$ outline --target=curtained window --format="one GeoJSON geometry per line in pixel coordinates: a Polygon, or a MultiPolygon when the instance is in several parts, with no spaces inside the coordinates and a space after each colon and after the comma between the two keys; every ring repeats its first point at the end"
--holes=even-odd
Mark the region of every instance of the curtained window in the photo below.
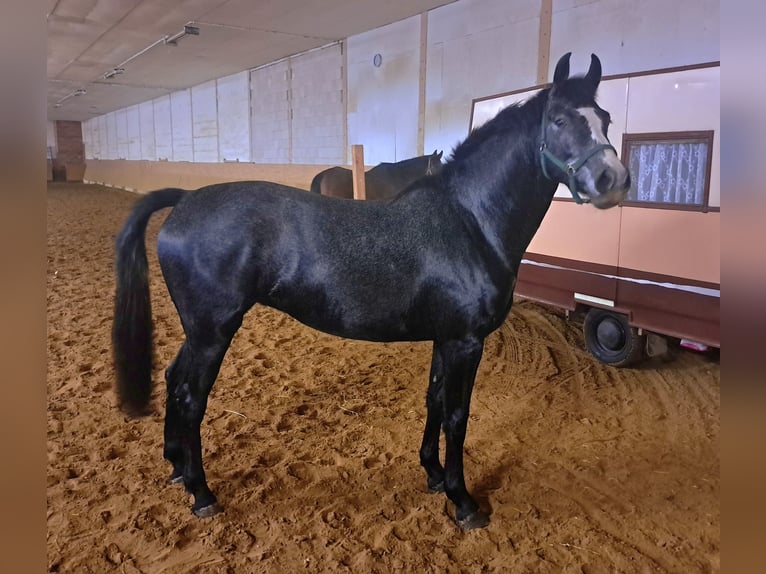
{"type": "Polygon", "coordinates": [[[631,178],[631,188],[624,205],[638,205],[646,207],[661,207],[698,210],[707,208],[712,153],[713,131],[699,132],[650,133],[640,134],[625,134],[623,140],[623,160],[630,170],[631,178]]]}

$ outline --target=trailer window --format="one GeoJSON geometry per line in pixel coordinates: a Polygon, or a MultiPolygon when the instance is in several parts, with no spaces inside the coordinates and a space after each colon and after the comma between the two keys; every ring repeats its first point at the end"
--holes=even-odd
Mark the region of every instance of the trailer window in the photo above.
{"type": "Polygon", "coordinates": [[[631,172],[631,188],[624,205],[699,210],[706,210],[708,206],[711,161],[712,157],[713,131],[688,132],[624,134],[623,139],[622,159],[631,172]]]}

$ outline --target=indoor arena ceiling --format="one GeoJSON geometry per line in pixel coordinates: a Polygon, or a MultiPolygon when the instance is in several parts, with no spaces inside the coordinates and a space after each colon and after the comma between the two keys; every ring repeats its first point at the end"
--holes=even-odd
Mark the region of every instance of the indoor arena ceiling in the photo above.
{"type": "Polygon", "coordinates": [[[47,37],[48,119],[83,120],[230,74],[249,69],[379,27],[449,3],[455,0],[48,0],[47,37]]]}

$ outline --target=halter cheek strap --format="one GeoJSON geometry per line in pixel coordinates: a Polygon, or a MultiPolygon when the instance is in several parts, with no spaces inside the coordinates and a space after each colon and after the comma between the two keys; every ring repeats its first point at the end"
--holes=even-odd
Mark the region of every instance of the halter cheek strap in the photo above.
{"type": "Polygon", "coordinates": [[[542,123],[540,150],[540,156],[541,168],[544,176],[550,180],[554,179],[549,175],[547,168],[547,161],[549,161],[555,166],[565,173],[568,179],[567,185],[574,200],[578,204],[582,204],[583,200],[577,191],[575,175],[592,156],[601,151],[610,149],[617,153],[614,147],[609,144],[599,144],[591,148],[579,158],[568,163],[565,162],[553,154],[548,148],[545,140],[546,128],[547,108],[543,114],[542,123]]]}

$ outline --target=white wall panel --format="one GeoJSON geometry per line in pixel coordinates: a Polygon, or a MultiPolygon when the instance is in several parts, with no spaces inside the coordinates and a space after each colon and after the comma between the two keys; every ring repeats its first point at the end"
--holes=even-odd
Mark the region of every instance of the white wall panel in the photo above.
{"type": "Polygon", "coordinates": [[[91,151],[93,159],[99,159],[103,157],[104,153],[102,149],[103,142],[105,141],[105,132],[102,128],[101,120],[103,116],[91,119],[92,129],[92,134],[91,151]]]}
{"type": "Polygon", "coordinates": [[[92,155],[91,146],[92,148],[92,131],[91,124],[92,120],[85,120],[81,122],[81,129],[83,142],[84,154],[85,159],[89,159],[92,155]]]}
{"type": "Polygon", "coordinates": [[[97,118],[93,118],[84,123],[86,127],[84,135],[87,133],[87,140],[85,152],[85,159],[93,159],[97,157],[99,152],[98,147],[98,122],[97,118]]]}
{"type": "Polygon", "coordinates": [[[155,141],[154,116],[154,109],[152,100],[139,104],[140,138],[140,159],[147,160],[157,160],[155,141]]]}
{"type": "Polygon", "coordinates": [[[128,152],[127,159],[132,160],[141,160],[141,143],[140,120],[139,108],[138,105],[134,105],[126,109],[127,115],[128,141],[128,152]]]}
{"type": "Polygon", "coordinates": [[[212,80],[191,88],[192,110],[193,158],[194,162],[219,162],[218,141],[218,129],[216,87],[216,81],[212,80]]]}
{"type": "Polygon", "coordinates": [[[237,161],[249,162],[251,157],[250,148],[250,110],[249,73],[246,71],[228,76],[217,80],[216,85],[218,108],[218,134],[219,156],[218,161],[237,161]]]}
{"type": "Polygon", "coordinates": [[[117,112],[110,112],[107,116],[106,124],[107,132],[107,155],[106,159],[119,159],[119,155],[117,117],[117,112]]]}
{"type": "Polygon", "coordinates": [[[290,58],[291,76],[291,105],[293,112],[291,124],[292,148],[292,163],[307,164],[344,164],[346,156],[344,145],[344,123],[345,105],[343,100],[344,84],[342,69],[343,59],[340,43],[325,48],[290,58]]]}
{"type": "Polygon", "coordinates": [[[98,117],[98,130],[100,141],[99,149],[100,153],[99,157],[102,159],[110,159],[109,142],[108,118],[106,114],[98,117]]]}
{"type": "Polygon", "coordinates": [[[288,77],[289,63],[285,61],[251,71],[250,76],[251,91],[252,161],[262,163],[290,163],[290,124],[289,115],[290,111],[288,95],[289,87],[288,77]]]}
{"type": "Polygon", "coordinates": [[[549,72],[553,72],[557,59],[564,53],[571,51],[573,69],[587,69],[590,53],[596,53],[604,65],[604,73],[608,75],[687,65],[720,60],[719,24],[720,0],[644,0],[637,2],[630,0],[590,0],[586,2],[571,0],[554,0],[551,33],[551,55],[549,72]]]}
{"type": "Polygon", "coordinates": [[[171,107],[172,147],[173,150],[172,161],[194,161],[193,149],[192,126],[191,91],[187,89],[175,92],[170,95],[171,107]]]}
{"type": "Polygon", "coordinates": [[[90,157],[86,155],[86,159],[96,159],[100,158],[100,126],[98,117],[94,117],[89,121],[91,128],[90,157]]]}
{"type": "Polygon", "coordinates": [[[117,143],[117,154],[119,159],[127,159],[129,154],[129,139],[128,128],[127,107],[116,111],[117,143]]]}
{"type": "Polygon", "coordinates": [[[365,163],[369,165],[385,162],[400,161],[417,155],[419,90],[420,17],[416,16],[352,37],[348,39],[348,144],[364,144],[365,163]],[[383,59],[380,67],[373,66],[373,57],[379,53],[383,59]]]}
{"type": "Polygon", "coordinates": [[[168,95],[157,98],[152,101],[153,106],[155,145],[156,159],[161,160],[173,160],[173,135],[172,124],[171,101],[171,96],[168,95]]]}
{"type": "Polygon", "coordinates": [[[532,86],[536,83],[538,46],[540,0],[522,0],[511,2],[504,0],[463,0],[428,12],[428,43],[426,89],[425,150],[442,149],[447,154],[467,136],[471,102],[475,98],[532,86]]]}

